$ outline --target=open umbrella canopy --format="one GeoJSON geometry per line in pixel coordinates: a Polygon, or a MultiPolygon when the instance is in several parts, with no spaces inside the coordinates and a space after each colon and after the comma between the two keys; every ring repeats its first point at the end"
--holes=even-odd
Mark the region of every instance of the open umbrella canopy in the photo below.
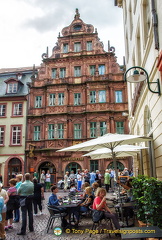
{"type": "MultiPolygon", "coordinates": [[[[120,145],[116,147],[113,150],[114,154],[116,158],[121,157],[134,156],[142,149],[147,149],[147,147],[143,147],[132,145],[120,145]]],[[[111,149],[105,148],[101,148],[96,150],[95,150],[83,155],[84,156],[89,156],[94,159],[107,158],[112,158],[112,153],[111,149]]]]}
{"type": "Polygon", "coordinates": [[[78,144],[65,148],[58,150],[59,151],[90,151],[95,150],[101,148],[106,148],[111,149],[112,152],[116,146],[126,144],[141,143],[139,142],[151,141],[151,138],[142,136],[125,134],[113,134],[109,133],[102,136],[85,142],[78,144]]]}

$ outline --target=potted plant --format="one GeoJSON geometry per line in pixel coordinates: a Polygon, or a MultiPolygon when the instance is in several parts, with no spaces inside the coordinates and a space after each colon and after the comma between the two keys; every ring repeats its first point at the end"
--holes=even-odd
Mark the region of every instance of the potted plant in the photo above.
{"type": "Polygon", "coordinates": [[[148,223],[154,226],[158,226],[158,227],[162,228],[162,181],[157,180],[156,178],[144,176],[137,176],[139,177],[134,177],[132,181],[133,191],[133,196],[136,202],[137,214],[137,218],[144,223],[148,224],[148,223]]]}

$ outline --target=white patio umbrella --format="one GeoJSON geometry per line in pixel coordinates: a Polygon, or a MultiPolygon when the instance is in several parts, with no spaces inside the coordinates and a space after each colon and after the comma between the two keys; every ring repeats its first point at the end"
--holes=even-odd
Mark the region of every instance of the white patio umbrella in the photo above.
{"type": "Polygon", "coordinates": [[[143,142],[153,140],[149,137],[141,136],[137,135],[121,134],[115,134],[109,133],[102,136],[85,142],[78,144],[65,148],[58,150],[58,152],[65,151],[92,151],[101,148],[106,148],[110,149],[112,154],[112,158],[114,162],[114,166],[116,174],[116,177],[118,177],[118,173],[116,163],[116,157],[114,153],[114,148],[118,146],[119,145],[130,144],[143,142]]]}
{"type": "MultiPolygon", "coordinates": [[[[135,156],[139,151],[143,149],[147,149],[147,147],[144,147],[132,145],[120,145],[116,147],[115,147],[113,151],[116,158],[121,157],[135,156]]],[[[108,158],[112,158],[112,151],[110,149],[106,148],[101,148],[96,150],[95,150],[83,155],[84,156],[89,156],[94,159],[108,158]]]]}

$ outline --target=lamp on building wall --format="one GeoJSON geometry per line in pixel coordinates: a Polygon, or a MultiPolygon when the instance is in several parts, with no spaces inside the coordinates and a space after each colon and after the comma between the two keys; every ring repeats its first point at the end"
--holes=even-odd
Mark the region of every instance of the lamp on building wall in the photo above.
{"type": "Polygon", "coordinates": [[[149,81],[149,77],[147,72],[144,68],[137,66],[133,66],[135,67],[132,67],[128,69],[127,70],[124,75],[124,81],[127,81],[131,83],[138,83],[146,80],[147,81],[148,89],[153,93],[158,93],[158,95],[161,95],[160,87],[160,83],[158,78],[156,82],[151,82],[149,81]],[[153,91],[150,86],[152,84],[157,84],[157,91],[153,91]],[[134,69],[133,73],[134,74],[127,77],[127,73],[131,70],[134,69]]]}

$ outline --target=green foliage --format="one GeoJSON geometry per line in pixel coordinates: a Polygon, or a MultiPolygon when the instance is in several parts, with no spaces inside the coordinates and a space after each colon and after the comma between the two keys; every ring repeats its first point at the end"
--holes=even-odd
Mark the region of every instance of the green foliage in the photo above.
{"type": "Polygon", "coordinates": [[[144,223],[148,222],[152,225],[161,227],[162,229],[162,181],[157,180],[157,179],[152,177],[150,178],[146,176],[141,176],[136,177],[133,178],[132,182],[134,199],[136,200],[137,214],[138,219],[144,222],[144,223]]]}

